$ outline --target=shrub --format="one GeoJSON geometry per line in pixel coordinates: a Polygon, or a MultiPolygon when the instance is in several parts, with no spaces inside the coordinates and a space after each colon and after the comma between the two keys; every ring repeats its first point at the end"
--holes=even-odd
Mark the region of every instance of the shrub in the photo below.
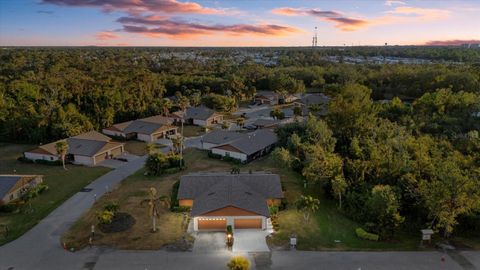
{"type": "Polygon", "coordinates": [[[187,206],[174,206],[176,207],[172,207],[171,211],[180,213],[189,212],[191,209],[191,207],[187,206]]]}
{"type": "Polygon", "coordinates": [[[16,209],[17,211],[17,205],[13,204],[7,204],[5,205],[0,205],[0,213],[11,213],[15,211],[16,209]]]}
{"type": "Polygon", "coordinates": [[[249,260],[244,257],[240,256],[236,256],[232,258],[227,265],[228,269],[233,270],[246,270],[250,269],[250,264],[249,260]]]}
{"type": "Polygon", "coordinates": [[[227,233],[234,235],[233,234],[233,229],[231,225],[227,225],[226,228],[227,233]]]}
{"type": "Polygon", "coordinates": [[[361,228],[357,228],[355,231],[358,237],[366,240],[377,241],[379,240],[379,236],[375,234],[367,232],[361,228]]]}
{"type": "Polygon", "coordinates": [[[23,156],[19,157],[18,156],[17,160],[24,163],[34,163],[34,161],[23,156]]]}
{"type": "Polygon", "coordinates": [[[114,216],[114,212],[106,210],[102,211],[97,213],[97,218],[100,224],[111,224],[112,221],[114,216]]]}
{"type": "Polygon", "coordinates": [[[214,152],[209,151],[208,153],[208,157],[216,159],[221,159],[222,157],[221,155],[213,153],[214,152]]]}
{"type": "Polygon", "coordinates": [[[104,205],[103,209],[106,211],[109,211],[114,213],[118,212],[118,211],[120,208],[119,204],[115,202],[110,202],[105,205],[104,205]]]}

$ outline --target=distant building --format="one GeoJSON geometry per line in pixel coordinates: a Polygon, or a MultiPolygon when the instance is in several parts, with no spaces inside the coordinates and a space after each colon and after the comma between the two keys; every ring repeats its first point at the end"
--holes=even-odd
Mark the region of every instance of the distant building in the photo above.
{"type": "Polygon", "coordinates": [[[261,104],[275,105],[279,104],[279,100],[280,98],[279,94],[276,93],[272,91],[257,91],[257,92],[254,98],[254,102],[261,104]]]}
{"type": "MultiPolygon", "coordinates": [[[[68,146],[68,151],[66,157],[67,160],[75,164],[92,166],[97,164],[106,159],[115,158],[113,157],[120,156],[124,151],[124,144],[119,142],[112,141],[111,138],[95,131],[92,131],[68,138],[66,140],[68,146]]],[[[33,160],[40,160],[55,161],[60,159],[55,147],[57,142],[52,142],[52,143],[41,145],[33,150],[24,152],[24,157],[33,160]]]]}
{"type": "Polygon", "coordinates": [[[302,110],[303,115],[307,115],[312,107],[316,107],[318,116],[319,115],[326,115],[328,112],[328,105],[331,99],[331,98],[321,93],[317,93],[313,94],[307,94],[303,95],[300,99],[294,102],[294,105],[299,106],[303,109],[302,110]]]}
{"type": "Polygon", "coordinates": [[[212,153],[225,157],[229,157],[237,159],[244,163],[249,162],[270,152],[274,147],[277,142],[277,135],[272,131],[268,129],[262,129],[247,134],[243,133],[239,138],[227,141],[217,146],[210,148],[212,153]]]}
{"type": "Polygon", "coordinates": [[[43,176],[39,175],[0,175],[0,205],[7,204],[13,201],[20,199],[22,195],[24,195],[30,188],[34,187],[43,182],[43,176]]]}
{"type": "Polygon", "coordinates": [[[223,115],[220,114],[209,108],[201,106],[202,107],[191,107],[187,108],[186,112],[183,116],[186,123],[205,127],[220,123],[223,121],[223,115]]]}
{"type": "Polygon", "coordinates": [[[154,142],[159,139],[169,137],[177,134],[177,127],[172,125],[181,119],[175,116],[165,117],[160,115],[154,116],[145,118],[116,124],[102,130],[103,133],[107,135],[125,138],[126,139],[135,139],[147,142],[154,142]]]}

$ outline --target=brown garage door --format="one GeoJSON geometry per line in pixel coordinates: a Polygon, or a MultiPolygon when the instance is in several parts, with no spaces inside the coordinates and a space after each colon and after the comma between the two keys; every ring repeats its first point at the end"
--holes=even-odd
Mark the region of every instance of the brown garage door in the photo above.
{"type": "Polygon", "coordinates": [[[251,219],[235,219],[234,222],[234,228],[237,229],[261,229],[262,227],[262,219],[260,218],[253,218],[251,219]]]}
{"type": "Polygon", "coordinates": [[[105,160],[106,156],[106,153],[102,153],[104,154],[100,154],[96,156],[95,155],[95,160],[96,164],[100,163],[101,161],[105,160]]]}
{"type": "Polygon", "coordinates": [[[199,219],[198,222],[198,229],[201,230],[216,230],[225,231],[226,229],[226,219],[199,219]]]}
{"type": "Polygon", "coordinates": [[[113,149],[111,152],[111,154],[115,157],[121,154],[121,147],[120,147],[113,149]]]}

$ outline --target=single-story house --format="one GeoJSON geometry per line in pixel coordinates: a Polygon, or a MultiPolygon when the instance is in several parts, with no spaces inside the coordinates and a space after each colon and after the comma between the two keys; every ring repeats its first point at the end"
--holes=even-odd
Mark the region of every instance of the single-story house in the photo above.
{"type": "Polygon", "coordinates": [[[147,142],[154,142],[159,139],[178,134],[177,133],[177,127],[173,126],[174,122],[176,122],[176,118],[172,117],[166,117],[158,115],[154,116],[145,118],[116,124],[102,130],[103,133],[111,136],[122,137],[126,139],[136,139],[147,142]]]}
{"type": "Polygon", "coordinates": [[[190,107],[186,109],[186,113],[184,114],[184,118],[186,123],[205,127],[210,126],[214,124],[217,124],[223,121],[223,115],[220,114],[209,108],[201,106],[202,107],[190,107]]]}
{"type": "Polygon", "coordinates": [[[34,187],[43,182],[43,175],[0,175],[0,205],[7,204],[11,202],[20,198],[24,194],[31,188],[34,187]]]}
{"type": "Polygon", "coordinates": [[[280,121],[279,120],[269,119],[263,119],[261,118],[256,120],[251,124],[254,126],[258,129],[269,128],[276,128],[280,123],[280,121]]]}
{"type": "Polygon", "coordinates": [[[254,102],[262,104],[275,105],[279,104],[280,95],[275,92],[271,91],[257,91],[257,92],[254,98],[254,102]]]}
{"type": "MultiPolygon", "coordinates": [[[[92,131],[68,138],[66,140],[68,146],[68,151],[66,157],[67,160],[75,164],[92,166],[97,164],[106,159],[109,159],[121,155],[124,151],[124,144],[114,141],[109,137],[95,131],[92,131]]],[[[30,151],[24,152],[24,157],[33,160],[45,160],[52,161],[59,160],[59,156],[57,153],[55,146],[57,142],[52,142],[52,143],[41,145],[37,148],[30,151]]]]}
{"type": "Polygon", "coordinates": [[[277,135],[272,130],[268,129],[261,129],[250,133],[244,134],[244,136],[230,142],[217,146],[211,148],[211,152],[214,154],[220,155],[224,157],[231,157],[239,160],[245,163],[255,159],[268,153],[272,150],[277,142],[277,135]]]}
{"type": "Polygon", "coordinates": [[[266,230],[269,216],[269,206],[274,205],[279,205],[283,196],[280,177],[275,174],[260,172],[233,174],[222,172],[220,173],[194,173],[182,176],[180,180],[180,184],[178,193],[179,205],[191,207],[191,216],[193,220],[193,226],[195,231],[225,231],[227,225],[231,225],[235,229],[253,229],[266,230]]]}
{"type": "Polygon", "coordinates": [[[203,149],[209,150],[213,147],[229,143],[237,139],[241,138],[245,136],[246,135],[238,132],[226,130],[215,130],[209,133],[208,133],[201,138],[202,148],[203,149]]]}
{"type": "Polygon", "coordinates": [[[307,94],[303,95],[300,99],[294,102],[294,105],[299,106],[302,108],[302,112],[304,115],[308,114],[308,110],[312,107],[316,107],[317,111],[319,115],[326,115],[328,111],[327,112],[329,101],[330,103],[331,98],[321,93],[316,93],[314,94],[307,94]]]}

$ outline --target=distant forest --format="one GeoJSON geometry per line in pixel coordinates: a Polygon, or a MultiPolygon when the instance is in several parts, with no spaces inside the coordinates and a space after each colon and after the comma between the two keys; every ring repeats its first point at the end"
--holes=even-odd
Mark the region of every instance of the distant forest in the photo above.
{"type": "Polygon", "coordinates": [[[163,98],[175,95],[195,105],[202,103],[220,110],[231,111],[242,101],[251,99],[257,90],[270,90],[282,93],[294,93],[306,91],[316,91],[335,96],[347,85],[354,84],[363,85],[370,89],[374,100],[389,99],[399,96],[402,100],[411,101],[439,89],[449,89],[454,93],[471,93],[478,97],[480,90],[480,50],[442,47],[355,47],[333,48],[159,48],[5,48],[0,51],[0,141],[44,143],[95,128],[99,129],[118,122],[178,109],[180,105],[163,98]],[[357,57],[379,56],[430,59],[434,63],[424,64],[342,64],[341,57],[357,57]],[[339,56],[339,62],[328,61],[327,56],[339,56]]]}

